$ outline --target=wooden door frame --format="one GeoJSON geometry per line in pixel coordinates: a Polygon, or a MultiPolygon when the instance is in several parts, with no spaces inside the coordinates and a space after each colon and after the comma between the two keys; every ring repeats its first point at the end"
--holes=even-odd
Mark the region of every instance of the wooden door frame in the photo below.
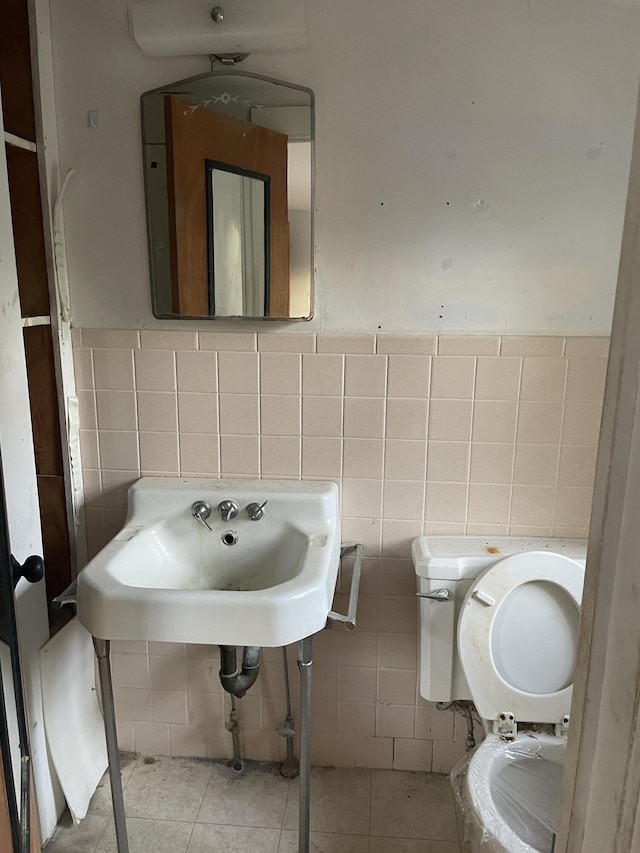
{"type": "Polygon", "coordinates": [[[640,385],[640,113],[637,115],[603,414],[589,542],[582,615],[582,623],[563,791],[563,806],[555,853],[640,853],[640,385]]]}

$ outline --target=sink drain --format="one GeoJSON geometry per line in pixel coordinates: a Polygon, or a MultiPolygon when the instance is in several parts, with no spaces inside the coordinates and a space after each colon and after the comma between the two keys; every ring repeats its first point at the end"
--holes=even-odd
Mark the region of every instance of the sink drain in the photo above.
{"type": "Polygon", "coordinates": [[[236,532],[230,530],[223,533],[221,537],[223,544],[230,546],[236,544],[238,540],[238,536],[236,532]]]}

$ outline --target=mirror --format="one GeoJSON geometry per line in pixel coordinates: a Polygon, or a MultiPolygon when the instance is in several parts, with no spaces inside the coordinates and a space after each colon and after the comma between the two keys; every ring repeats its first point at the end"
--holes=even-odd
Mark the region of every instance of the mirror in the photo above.
{"type": "Polygon", "coordinates": [[[313,313],[313,178],[314,108],[313,93],[306,88],[239,71],[204,74],[144,93],[141,98],[146,210],[153,312],[157,318],[183,318],[310,319],[313,313]]]}

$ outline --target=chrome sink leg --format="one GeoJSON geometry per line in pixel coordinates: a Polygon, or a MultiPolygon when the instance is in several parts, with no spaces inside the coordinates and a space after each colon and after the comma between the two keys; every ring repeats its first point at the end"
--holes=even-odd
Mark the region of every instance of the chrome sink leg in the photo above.
{"type": "Polygon", "coordinates": [[[118,748],[113,694],[110,663],[110,641],[92,637],[98,663],[108,760],[117,845],[117,853],[129,853],[120,764],[120,760],[118,748]]]}
{"type": "Polygon", "coordinates": [[[299,853],[309,853],[310,807],[310,761],[312,662],[314,635],[300,641],[298,645],[298,665],[300,673],[300,719],[301,727],[299,793],[299,853]]]}

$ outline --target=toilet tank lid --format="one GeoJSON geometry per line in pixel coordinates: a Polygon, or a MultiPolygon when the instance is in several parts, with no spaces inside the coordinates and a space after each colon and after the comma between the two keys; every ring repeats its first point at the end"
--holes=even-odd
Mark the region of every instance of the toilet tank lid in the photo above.
{"type": "Polygon", "coordinates": [[[420,536],[413,541],[411,551],[416,574],[422,577],[443,580],[460,580],[474,578],[485,568],[503,557],[522,552],[546,550],[564,555],[579,562],[583,565],[586,557],[586,540],[507,537],[453,536],[449,537],[429,536],[420,536]]]}

